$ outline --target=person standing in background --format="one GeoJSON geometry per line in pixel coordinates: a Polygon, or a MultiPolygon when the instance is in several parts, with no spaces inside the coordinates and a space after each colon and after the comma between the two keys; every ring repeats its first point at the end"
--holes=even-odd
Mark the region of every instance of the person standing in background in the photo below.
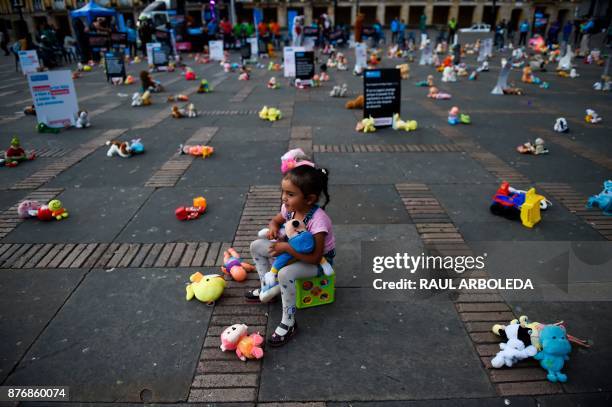
{"type": "Polygon", "coordinates": [[[529,24],[527,20],[524,20],[520,25],[519,29],[520,33],[519,41],[518,46],[524,46],[526,45],[526,41],[529,30],[529,24]]]}
{"type": "Polygon", "coordinates": [[[565,24],[563,28],[562,35],[563,41],[565,44],[569,44],[569,40],[572,32],[573,26],[572,22],[568,20],[565,24]]]}
{"type": "Polygon", "coordinates": [[[135,28],[134,27],[132,20],[127,20],[126,26],[128,46],[129,52],[131,57],[135,57],[137,53],[137,32],[135,28]]]}
{"type": "Polygon", "coordinates": [[[448,28],[449,32],[448,33],[448,37],[447,41],[450,46],[454,43],[455,35],[457,27],[457,23],[456,19],[453,17],[449,20],[448,24],[448,28]]]}
{"type": "Polygon", "coordinates": [[[0,30],[0,49],[4,50],[5,56],[9,56],[10,54],[7,48],[8,36],[6,32],[2,30],[0,30]]]}
{"type": "Polygon", "coordinates": [[[391,37],[392,44],[397,44],[399,27],[399,22],[397,18],[398,17],[394,17],[391,22],[390,26],[391,34],[392,39],[391,37]]]}
{"type": "Polygon", "coordinates": [[[362,42],[362,33],[364,20],[365,16],[361,13],[357,16],[355,23],[354,30],[354,40],[357,44],[362,42]]]}

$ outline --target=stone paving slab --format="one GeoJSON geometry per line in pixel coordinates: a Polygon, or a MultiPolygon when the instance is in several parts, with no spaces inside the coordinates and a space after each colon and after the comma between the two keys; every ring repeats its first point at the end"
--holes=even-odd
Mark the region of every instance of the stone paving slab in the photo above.
{"type": "Polygon", "coordinates": [[[76,291],[30,349],[16,370],[7,380],[6,384],[21,385],[45,383],[62,383],[71,387],[72,401],[121,402],[140,402],[142,397],[155,402],[174,402],[186,400],[187,394],[212,309],[201,303],[185,301],[184,283],[189,281],[190,270],[123,269],[114,271],[94,270],[89,273],[76,291]]]}
{"type": "Polygon", "coordinates": [[[334,222],[335,226],[343,224],[389,224],[410,223],[410,220],[405,211],[400,198],[396,191],[392,186],[386,185],[333,185],[328,189],[331,199],[328,210],[328,214],[334,222]]]}
{"type": "MultiPolygon", "coordinates": [[[[470,341],[460,333],[463,329],[452,304],[441,300],[410,300],[392,302],[366,294],[366,289],[341,289],[336,291],[336,302],[331,305],[298,311],[297,318],[300,330],[289,346],[268,350],[264,363],[259,396],[259,401],[342,401],[478,397],[493,396],[494,392],[480,364],[480,360],[474,355],[470,341]],[[319,385],[321,377],[304,366],[317,366],[326,378],[324,386],[319,385]],[[376,352],[382,347],[393,352],[376,352]],[[437,339],[424,341],[423,337],[437,339]],[[442,388],[440,382],[446,383],[442,388]]],[[[280,319],[280,306],[271,306],[268,330],[273,330],[280,319]]]]}
{"type": "Polygon", "coordinates": [[[206,187],[192,188],[177,187],[156,189],[140,207],[132,222],[125,227],[117,238],[117,242],[141,242],[145,243],[187,241],[231,241],[237,227],[247,188],[243,187],[206,187]],[[174,215],[175,209],[181,206],[192,206],[193,197],[204,196],[207,201],[207,210],[200,218],[190,221],[178,221],[174,215]]]}
{"type": "Polygon", "coordinates": [[[79,283],[86,270],[80,269],[67,271],[47,270],[43,272],[30,270],[13,270],[0,272],[0,287],[3,293],[0,299],[0,334],[2,338],[0,342],[0,380],[4,381],[31,346],[43,331],[49,321],[62,306],[79,283]],[[18,308],[20,312],[15,312],[18,308]]]}
{"type": "Polygon", "coordinates": [[[265,142],[265,148],[259,149],[252,148],[252,141],[237,140],[230,142],[218,142],[215,139],[214,146],[216,150],[211,160],[195,160],[176,186],[184,188],[201,188],[206,185],[232,185],[237,186],[241,185],[270,184],[278,184],[281,178],[280,169],[280,158],[288,149],[288,141],[265,142]]]}
{"type": "Polygon", "coordinates": [[[315,155],[315,159],[318,164],[329,169],[332,175],[329,181],[333,184],[391,184],[404,182],[449,183],[462,182],[468,178],[472,182],[493,182],[492,176],[482,171],[480,166],[459,153],[444,155],[445,159],[440,161],[440,155],[436,153],[406,154],[404,159],[403,154],[393,153],[356,153],[346,154],[320,153],[315,155]]]}

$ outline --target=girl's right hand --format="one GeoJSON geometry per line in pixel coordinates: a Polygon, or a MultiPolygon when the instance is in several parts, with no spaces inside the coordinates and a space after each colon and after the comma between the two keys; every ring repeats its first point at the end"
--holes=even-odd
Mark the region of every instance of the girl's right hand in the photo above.
{"type": "Polygon", "coordinates": [[[277,225],[270,224],[267,236],[268,240],[275,240],[278,238],[278,234],[279,228],[277,225]]]}

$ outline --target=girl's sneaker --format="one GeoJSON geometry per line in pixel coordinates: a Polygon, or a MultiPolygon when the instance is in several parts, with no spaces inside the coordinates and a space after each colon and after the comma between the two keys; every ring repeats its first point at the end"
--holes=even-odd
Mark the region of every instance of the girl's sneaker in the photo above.
{"type": "MultiPolygon", "coordinates": [[[[246,291],[244,295],[247,302],[260,303],[262,302],[260,298],[260,289],[256,288],[248,291],[246,291]]],[[[268,299],[269,300],[264,302],[275,302],[277,298],[278,297],[273,297],[268,299]]]]}
{"type": "Polygon", "coordinates": [[[284,335],[278,335],[274,332],[268,340],[268,344],[273,347],[279,347],[283,345],[287,342],[296,334],[297,328],[297,321],[293,326],[289,327],[282,323],[279,324],[279,326],[288,332],[284,335]]]}

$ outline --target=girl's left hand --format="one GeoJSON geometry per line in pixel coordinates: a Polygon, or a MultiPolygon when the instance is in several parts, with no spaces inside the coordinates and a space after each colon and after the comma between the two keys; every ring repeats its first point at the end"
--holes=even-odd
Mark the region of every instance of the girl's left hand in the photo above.
{"type": "Polygon", "coordinates": [[[276,257],[281,254],[288,251],[286,250],[291,246],[286,242],[276,242],[271,244],[269,249],[269,253],[272,257],[276,257]]]}

